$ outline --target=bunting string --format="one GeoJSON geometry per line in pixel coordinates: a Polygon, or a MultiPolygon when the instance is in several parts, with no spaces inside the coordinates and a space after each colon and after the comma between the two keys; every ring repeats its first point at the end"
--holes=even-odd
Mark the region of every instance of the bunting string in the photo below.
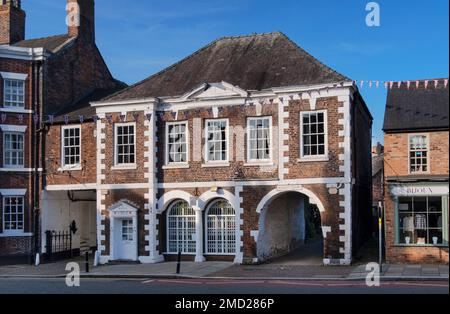
{"type": "MultiPolygon", "coordinates": [[[[407,90],[420,89],[428,89],[432,88],[437,89],[444,87],[446,89],[448,86],[448,79],[433,79],[431,80],[397,81],[363,80],[353,82],[354,86],[361,89],[378,89],[383,88],[387,90],[406,88],[407,90]]],[[[67,114],[61,117],[63,123],[67,125],[76,121],[82,124],[87,120],[90,119],[97,123],[101,118],[96,115],[92,116],[79,115],[73,116],[67,114]]],[[[30,118],[36,126],[43,123],[54,125],[56,118],[54,114],[41,116],[37,114],[31,114],[30,118]]],[[[9,117],[16,118],[20,125],[24,123],[26,114],[18,113],[1,112],[0,117],[0,122],[3,124],[7,122],[9,117]]],[[[179,111],[172,111],[170,112],[160,112],[156,113],[158,119],[163,120],[167,117],[177,121],[179,117],[179,111]]],[[[122,114],[115,118],[111,114],[105,116],[106,122],[111,124],[117,121],[126,122],[129,120],[127,115],[122,114]]],[[[186,119],[195,116],[200,116],[202,110],[198,109],[182,111],[182,116],[186,119]]],[[[278,99],[281,103],[288,99],[294,100],[296,96],[300,97],[300,99],[304,99],[305,93],[311,98],[311,92],[307,91],[297,95],[289,95],[288,98],[280,97],[278,99]]],[[[253,102],[249,102],[245,105],[252,107],[256,105],[273,104],[276,99],[269,99],[268,102],[261,99],[253,102]]],[[[153,113],[143,114],[143,119],[152,122],[153,113]]],[[[138,113],[132,113],[132,120],[138,122],[142,115],[138,113]]],[[[213,108],[207,108],[206,111],[210,116],[214,113],[213,108]]],[[[223,109],[222,107],[218,107],[220,113],[223,109]]]]}

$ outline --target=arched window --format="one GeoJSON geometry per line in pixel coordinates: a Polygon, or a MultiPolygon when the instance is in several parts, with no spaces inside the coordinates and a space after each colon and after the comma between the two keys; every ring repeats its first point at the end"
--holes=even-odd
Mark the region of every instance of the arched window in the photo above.
{"type": "Polygon", "coordinates": [[[196,240],[195,236],[196,232],[196,214],[192,207],[185,201],[180,200],[172,204],[169,209],[167,215],[167,245],[168,253],[176,253],[180,252],[185,253],[196,253],[196,240]]]}
{"type": "Polygon", "coordinates": [[[235,211],[229,202],[225,200],[216,200],[209,207],[206,214],[207,231],[206,237],[207,241],[206,246],[206,250],[208,254],[235,254],[236,250],[236,237],[235,230],[236,226],[235,219],[235,211]]]}

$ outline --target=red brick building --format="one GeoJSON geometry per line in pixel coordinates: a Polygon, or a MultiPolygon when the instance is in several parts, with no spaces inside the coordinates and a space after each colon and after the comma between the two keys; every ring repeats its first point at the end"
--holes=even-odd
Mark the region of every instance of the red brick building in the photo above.
{"type": "Polygon", "coordinates": [[[432,80],[397,84],[389,91],[384,125],[385,139],[385,200],[386,222],[386,251],[388,263],[449,263],[448,242],[449,218],[448,213],[449,177],[449,98],[448,79],[432,80]]]}
{"type": "MultiPolygon", "coordinates": [[[[0,230],[2,251],[26,252],[35,247],[37,252],[46,253],[45,231],[65,231],[75,222],[73,248],[81,251],[96,248],[100,263],[119,260],[153,263],[171,259],[180,251],[186,260],[229,260],[238,263],[258,263],[302,248],[311,237],[321,241],[320,259],[326,264],[350,264],[354,253],[370,235],[371,181],[371,136],[372,118],[353,81],[322,64],[281,33],[222,38],[145,80],[118,92],[124,86],[112,78],[95,45],[93,0],[68,1],[80,4],[81,15],[79,27],[71,26],[67,35],[34,40],[3,34],[5,45],[0,47],[1,72],[6,71],[6,78],[25,86],[22,109],[1,108],[8,113],[2,126],[6,132],[25,133],[23,156],[30,162],[19,174],[3,168],[1,192],[8,205],[2,207],[2,216],[11,220],[11,210],[24,212],[24,225],[16,234],[0,230]],[[12,244],[23,238],[31,240],[34,236],[36,244],[20,250],[12,244]],[[23,124],[16,121],[17,109],[25,115],[23,124]],[[16,54],[29,55],[28,59],[13,58],[16,54]],[[36,113],[45,120],[34,122],[36,113]]],[[[7,12],[2,31],[7,30],[23,16],[20,7],[7,1],[1,8],[7,12]]],[[[11,90],[23,90],[14,85],[11,90]]]]}
{"type": "MultiPolygon", "coordinates": [[[[41,250],[39,237],[42,233],[41,226],[43,209],[41,201],[46,195],[42,193],[47,176],[59,175],[58,171],[50,173],[45,169],[46,123],[67,110],[73,111],[91,100],[96,100],[125,86],[112,77],[95,43],[94,0],[68,0],[68,8],[79,17],[70,23],[67,34],[36,39],[25,39],[25,13],[22,9],[20,0],[0,0],[0,7],[0,162],[0,256],[3,261],[8,257],[24,257],[41,250]]],[[[65,223],[64,230],[68,229],[70,222],[65,223]]],[[[62,13],[61,22],[66,17],[62,13]]],[[[61,206],[60,210],[69,210],[61,206]]]]}
{"type": "Polygon", "coordinates": [[[219,39],[170,67],[124,90],[77,110],[96,111],[97,121],[74,125],[50,126],[47,131],[45,171],[52,173],[61,168],[66,172],[46,177],[45,217],[62,215],[56,205],[60,202],[70,203],[66,193],[78,200],[96,200],[95,208],[89,208],[91,217],[96,215],[98,255],[101,263],[117,260],[129,260],[152,263],[173,259],[179,251],[185,260],[229,260],[238,263],[257,263],[285,254],[302,247],[310,234],[319,231],[323,248],[321,258],[325,264],[350,264],[354,253],[370,234],[371,182],[371,135],[372,117],[352,80],[338,73],[316,60],[281,33],[272,33],[219,39]],[[60,153],[66,149],[65,139],[72,136],[80,140],[76,153],[65,160],[60,153]],[[313,215],[320,226],[314,229],[307,219],[313,215]],[[67,128],[77,129],[76,133],[66,133],[67,128]]]}

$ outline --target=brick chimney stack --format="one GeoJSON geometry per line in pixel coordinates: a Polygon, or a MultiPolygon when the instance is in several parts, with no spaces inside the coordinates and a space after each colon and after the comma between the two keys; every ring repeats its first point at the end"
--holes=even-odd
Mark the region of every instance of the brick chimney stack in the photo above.
{"type": "Polygon", "coordinates": [[[25,12],[21,8],[21,0],[0,0],[0,44],[6,45],[10,45],[25,39],[25,22],[26,16],[25,12]]]}
{"type": "Polygon", "coordinates": [[[73,37],[77,37],[85,41],[90,42],[95,42],[95,4],[94,0],[67,0],[67,14],[68,32],[69,36],[73,37]]]}

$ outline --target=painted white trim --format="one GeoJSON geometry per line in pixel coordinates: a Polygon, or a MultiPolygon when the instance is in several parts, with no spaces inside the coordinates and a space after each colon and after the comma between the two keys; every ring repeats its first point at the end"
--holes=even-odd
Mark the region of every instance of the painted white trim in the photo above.
{"type": "Polygon", "coordinates": [[[256,210],[257,213],[261,213],[264,208],[267,204],[269,202],[276,197],[282,194],[289,192],[297,192],[301,194],[306,195],[309,199],[310,204],[313,204],[318,206],[320,212],[323,213],[326,211],[324,206],[322,202],[319,197],[315,195],[312,191],[301,186],[280,186],[273,190],[264,196],[259,203],[256,210]]]}
{"type": "MultiPolygon", "coordinates": [[[[35,172],[35,169],[29,168],[0,168],[0,172],[15,172],[26,173],[30,173],[35,172]]],[[[38,172],[42,172],[43,170],[44,169],[40,168],[36,171],[38,172]]]]}
{"type": "Polygon", "coordinates": [[[45,60],[50,54],[46,52],[44,48],[31,48],[15,47],[8,45],[0,45],[0,58],[12,59],[25,60],[45,60]]]}
{"type": "Polygon", "coordinates": [[[25,109],[18,107],[19,108],[11,107],[1,107],[0,110],[0,112],[8,113],[25,114],[33,114],[34,112],[33,110],[25,109]]]}
{"type": "Polygon", "coordinates": [[[197,206],[203,211],[207,208],[206,207],[209,203],[210,202],[215,199],[223,199],[227,200],[230,204],[235,204],[235,195],[228,191],[226,190],[220,189],[216,192],[208,191],[204,193],[198,198],[197,202],[197,206]]]}
{"type": "Polygon", "coordinates": [[[25,147],[26,141],[24,132],[10,131],[3,131],[3,148],[2,146],[3,152],[3,169],[12,169],[16,170],[16,169],[20,170],[24,170],[26,161],[25,156],[25,147]],[[23,156],[22,157],[22,164],[16,164],[18,165],[10,164],[6,164],[6,160],[7,160],[6,156],[7,152],[6,145],[6,136],[9,135],[15,135],[19,138],[20,137],[22,137],[22,146],[23,146],[21,151],[23,156]]]}
{"type": "Polygon", "coordinates": [[[28,237],[32,237],[33,235],[33,233],[17,232],[6,232],[4,233],[0,233],[0,238],[11,238],[28,237]]]}
{"type": "Polygon", "coordinates": [[[20,125],[0,125],[0,128],[2,132],[11,132],[22,133],[26,133],[27,127],[28,126],[20,125]]]}
{"type": "Polygon", "coordinates": [[[328,110],[323,110],[300,111],[300,127],[299,131],[300,145],[300,155],[299,162],[304,162],[325,161],[329,161],[329,144],[328,125],[329,121],[328,120],[328,110]],[[303,116],[307,114],[313,114],[316,113],[324,113],[324,128],[325,154],[321,155],[311,156],[304,156],[303,128],[304,126],[303,120],[303,116]]]}
{"type": "MultiPolygon", "coordinates": [[[[257,186],[298,185],[302,185],[306,184],[310,185],[325,184],[344,184],[348,182],[344,179],[346,178],[339,177],[335,178],[312,178],[298,179],[279,181],[275,180],[271,181],[247,181],[243,182],[227,181],[192,182],[172,183],[160,183],[157,185],[158,189],[167,189],[200,188],[209,188],[215,185],[221,187],[234,187],[238,185],[247,186],[257,186]]],[[[48,191],[86,190],[95,190],[93,189],[106,190],[133,189],[149,189],[149,183],[116,184],[108,184],[86,183],[88,184],[70,185],[48,185],[44,188],[48,191]]]]}
{"type": "Polygon", "coordinates": [[[273,164],[273,120],[272,116],[260,116],[256,117],[248,117],[247,120],[247,131],[246,129],[247,137],[247,159],[246,157],[247,162],[246,165],[250,165],[257,164],[255,165],[270,164],[274,165],[273,164]],[[266,119],[270,120],[269,121],[269,159],[251,159],[250,156],[250,122],[253,120],[264,120],[266,119]]]}
{"type": "Polygon", "coordinates": [[[0,189],[0,195],[5,196],[25,196],[27,191],[27,189],[0,189]]]}
{"type": "Polygon", "coordinates": [[[174,190],[168,192],[161,196],[157,202],[158,207],[157,211],[160,215],[161,214],[167,210],[169,205],[175,201],[176,200],[183,200],[187,202],[190,206],[194,206],[197,202],[197,199],[187,192],[179,190],[174,190]]]}
{"type": "MultiPolygon", "coordinates": [[[[209,247],[208,246],[208,215],[211,208],[215,203],[219,201],[219,199],[210,202],[206,208],[205,209],[205,220],[203,234],[204,239],[206,239],[206,243],[205,248],[209,247]]],[[[207,250],[206,249],[204,253],[207,257],[208,255],[215,256],[213,255],[219,256],[217,255],[230,256],[234,256],[238,253],[238,247],[240,252],[240,240],[239,242],[240,237],[235,237],[235,252],[231,253],[215,253],[207,252],[207,250]]],[[[234,219],[236,222],[237,218],[237,212],[235,206],[236,205],[232,203],[228,203],[233,207],[234,213],[234,219]]],[[[234,231],[235,235],[237,234],[237,230],[235,230],[239,228],[239,225],[235,223],[235,229],[234,231]]],[[[228,215],[226,216],[230,216],[232,215],[228,215]]]]}
{"type": "Polygon", "coordinates": [[[189,125],[189,121],[176,121],[172,122],[166,122],[165,125],[165,168],[168,169],[172,167],[175,168],[179,167],[181,168],[185,168],[185,167],[189,168],[190,156],[190,138],[189,125]],[[185,126],[186,134],[185,133],[186,139],[186,145],[187,149],[186,154],[186,162],[169,162],[169,127],[175,125],[183,125],[185,126]]]}
{"type": "Polygon", "coordinates": [[[27,80],[28,74],[21,73],[5,72],[0,72],[0,76],[1,75],[3,79],[23,81],[27,80]]]}

